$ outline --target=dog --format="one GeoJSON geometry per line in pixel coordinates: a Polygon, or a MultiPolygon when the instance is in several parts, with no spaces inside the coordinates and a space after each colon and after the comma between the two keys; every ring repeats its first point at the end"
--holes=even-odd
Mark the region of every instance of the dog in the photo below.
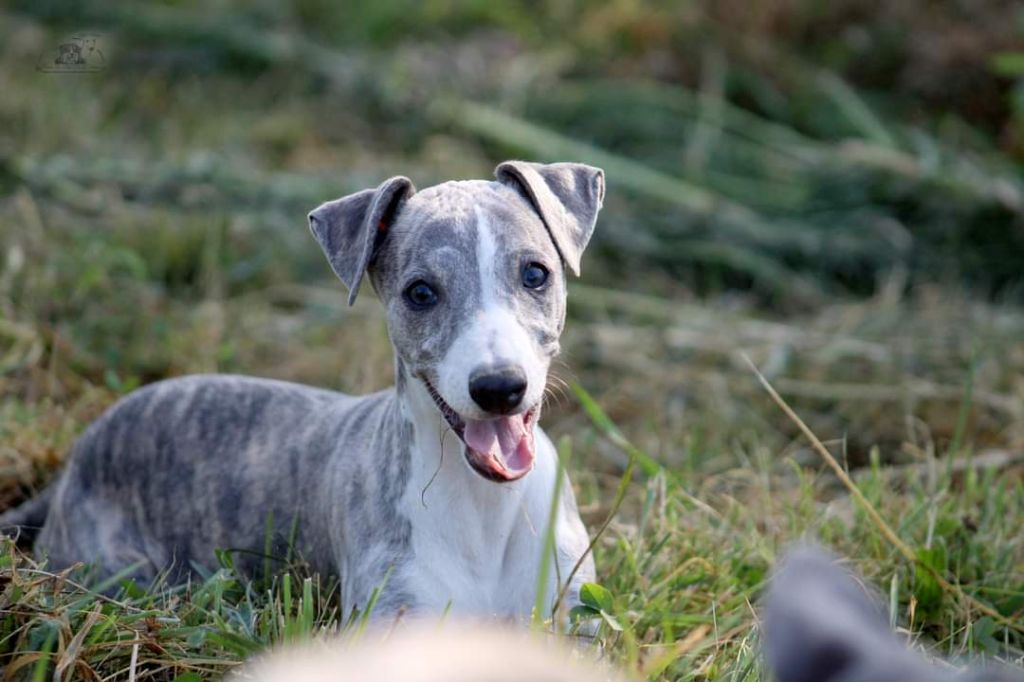
{"type": "MultiPolygon", "coordinates": [[[[444,612],[517,619],[531,616],[559,469],[557,452],[537,423],[565,318],[568,273],[579,274],[581,256],[592,235],[604,196],[604,171],[582,164],[509,161],[496,166],[495,180],[450,181],[418,192],[405,176],[322,205],[309,214],[309,226],[353,304],[365,278],[383,303],[395,356],[395,387],[364,397],[266,379],[213,375],[168,379],[139,389],[114,405],[76,441],[60,479],[37,498],[0,517],[0,526],[35,537],[35,552],[55,568],[86,561],[101,577],[126,574],[144,583],[160,576],[182,583],[199,567],[213,567],[218,550],[229,550],[242,574],[255,576],[268,557],[298,552],[315,572],[338,577],[344,609],[373,607],[374,616],[444,612]]],[[[543,603],[577,604],[580,585],[595,578],[589,542],[569,484],[562,485],[554,519],[554,557],[543,603]]]]}

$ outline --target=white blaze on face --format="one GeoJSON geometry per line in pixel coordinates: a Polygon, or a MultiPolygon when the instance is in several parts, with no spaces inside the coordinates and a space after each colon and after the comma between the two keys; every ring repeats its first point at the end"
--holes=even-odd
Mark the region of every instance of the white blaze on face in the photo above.
{"type": "Polygon", "coordinates": [[[477,368],[517,366],[525,372],[529,386],[521,404],[524,410],[534,407],[541,400],[546,380],[547,362],[538,351],[535,344],[516,317],[515,292],[507,291],[503,283],[518,280],[518,274],[510,279],[507,268],[518,268],[499,248],[492,226],[486,215],[478,209],[476,213],[477,241],[476,254],[479,273],[478,292],[466,292],[467,296],[479,297],[480,304],[470,315],[452,346],[445,354],[438,368],[438,390],[446,402],[464,418],[483,419],[489,416],[478,407],[469,394],[469,378],[477,368]]]}

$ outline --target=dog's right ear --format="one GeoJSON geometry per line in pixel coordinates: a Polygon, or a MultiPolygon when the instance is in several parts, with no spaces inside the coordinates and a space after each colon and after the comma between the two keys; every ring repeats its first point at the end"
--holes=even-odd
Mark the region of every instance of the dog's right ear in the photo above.
{"type": "Polygon", "coordinates": [[[349,290],[348,302],[351,306],[356,298],[361,281],[402,205],[415,191],[413,184],[407,177],[397,176],[387,180],[375,189],[369,189],[323,204],[309,214],[309,226],[324,252],[333,270],[349,290]]]}

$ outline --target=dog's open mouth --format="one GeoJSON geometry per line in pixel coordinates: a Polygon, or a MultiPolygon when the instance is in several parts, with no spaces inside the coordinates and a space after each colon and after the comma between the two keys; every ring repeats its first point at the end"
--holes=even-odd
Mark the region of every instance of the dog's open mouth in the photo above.
{"type": "Polygon", "coordinates": [[[484,478],[497,482],[511,482],[523,477],[532,469],[535,457],[533,425],[537,408],[533,408],[521,414],[482,420],[465,419],[447,404],[429,381],[424,381],[429,393],[448,424],[463,442],[465,457],[474,470],[484,478]]]}

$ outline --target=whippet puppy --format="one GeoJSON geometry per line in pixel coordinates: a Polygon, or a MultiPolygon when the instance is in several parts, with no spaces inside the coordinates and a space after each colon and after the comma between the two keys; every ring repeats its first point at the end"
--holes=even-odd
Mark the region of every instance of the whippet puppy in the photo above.
{"type": "MultiPolygon", "coordinates": [[[[323,204],[309,215],[310,227],[353,303],[365,276],[383,303],[395,356],[395,387],[363,398],[290,383],[237,376],[193,376],[160,382],[136,391],[110,408],[76,443],[59,481],[39,497],[0,517],[0,527],[20,527],[26,538],[36,526],[35,552],[59,568],[83,560],[107,576],[134,566],[138,579],[151,580],[161,571],[180,582],[198,565],[215,565],[215,550],[232,550],[238,567],[251,576],[264,564],[268,529],[272,528],[272,555],[282,557],[294,549],[316,572],[339,576],[344,608],[365,608],[377,586],[382,586],[373,614],[454,612],[524,618],[532,609],[558,469],[556,449],[538,426],[550,362],[557,353],[565,319],[567,272],[577,273],[604,197],[603,171],[572,162],[546,165],[512,161],[497,166],[495,181],[448,182],[417,192],[407,177],[393,177],[378,187],[323,204]]],[[[587,538],[570,486],[563,484],[554,527],[555,557],[544,603],[551,605],[579,562],[563,601],[577,603],[579,587],[595,575],[587,538]]]]}

